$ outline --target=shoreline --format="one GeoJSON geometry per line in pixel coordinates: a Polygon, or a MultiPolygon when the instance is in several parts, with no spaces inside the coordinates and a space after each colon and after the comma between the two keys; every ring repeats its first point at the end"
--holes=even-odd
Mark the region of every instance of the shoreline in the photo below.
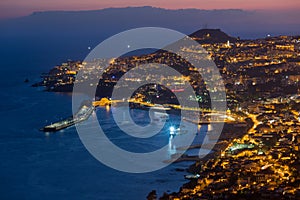
{"type": "MultiPolygon", "coordinates": [[[[209,162],[220,156],[221,152],[225,150],[231,143],[234,139],[239,138],[240,138],[248,132],[252,127],[253,126],[252,121],[250,123],[248,120],[247,125],[245,130],[240,132],[240,134],[234,134],[234,136],[230,138],[225,139],[221,137],[220,138],[218,142],[212,147],[214,148],[208,148],[212,150],[212,151],[202,158],[197,157],[197,159],[192,157],[182,158],[178,158],[175,162],[174,160],[175,163],[182,162],[191,161],[195,161],[194,163],[189,166],[186,170],[187,172],[195,175],[199,172],[202,166],[205,163],[209,162]]],[[[176,194],[185,188],[189,188],[194,187],[197,182],[196,179],[194,179],[190,180],[181,186],[177,192],[166,193],[166,191],[163,196],[159,197],[159,199],[169,199],[169,195],[176,194]]],[[[193,145],[190,147],[186,148],[186,150],[193,149],[198,149],[205,148],[205,146],[211,145],[213,144],[209,143],[207,144],[203,144],[193,145]]],[[[179,147],[179,149],[183,149],[186,147],[179,147]]],[[[225,126],[227,124],[224,124],[224,128],[225,126]]],[[[221,136],[224,133],[222,132],[221,136]]]]}
{"type": "MultiPolygon", "coordinates": [[[[177,147],[176,150],[183,150],[187,151],[193,149],[207,149],[211,151],[203,157],[195,156],[189,156],[188,154],[184,154],[180,157],[176,157],[176,154],[170,159],[163,162],[173,164],[171,163],[190,162],[194,163],[190,165],[184,170],[188,173],[194,174],[198,174],[203,164],[212,160],[220,156],[221,152],[225,150],[232,141],[233,139],[242,137],[252,126],[250,126],[249,122],[245,122],[246,126],[239,127],[234,124],[230,123],[224,123],[223,131],[220,136],[217,143],[194,144],[188,147],[177,147]],[[241,129],[245,129],[242,132],[241,129]]],[[[191,187],[195,185],[195,180],[191,180],[183,184],[177,192],[173,191],[166,195],[171,195],[179,192],[184,188],[191,187]]],[[[129,109],[145,110],[145,107],[133,107],[129,109]]],[[[171,111],[172,114],[178,115],[178,112],[171,111]]],[[[209,137],[210,133],[213,137],[212,133],[207,132],[208,135],[204,137],[209,137]]],[[[104,108],[100,106],[96,108],[104,108]]]]}

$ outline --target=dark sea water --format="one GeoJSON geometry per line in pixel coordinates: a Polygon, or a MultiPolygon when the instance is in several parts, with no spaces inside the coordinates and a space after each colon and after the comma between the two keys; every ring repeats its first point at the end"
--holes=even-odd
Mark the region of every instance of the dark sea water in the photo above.
{"type": "MultiPolygon", "coordinates": [[[[183,178],[187,171],[179,171],[175,169],[187,169],[193,162],[185,162],[172,164],[165,168],[150,173],[136,174],[124,173],[110,168],[100,163],[86,150],[77,133],[74,126],[58,132],[49,134],[39,131],[44,125],[57,121],[72,114],[72,98],[70,94],[44,92],[42,88],[34,88],[30,85],[40,80],[40,74],[47,71],[55,65],[65,62],[69,58],[82,61],[89,52],[87,48],[90,44],[86,43],[79,45],[80,41],[52,40],[41,37],[31,38],[15,37],[0,38],[0,119],[1,123],[0,136],[0,199],[107,199],[145,199],[148,193],[155,189],[160,196],[164,192],[178,191],[182,184],[188,182],[183,178]],[[23,83],[26,78],[31,82],[23,83]]],[[[98,109],[95,114],[102,121],[108,137],[117,145],[129,151],[142,152],[149,152],[169,143],[168,123],[162,133],[148,142],[125,137],[120,131],[111,118],[111,114],[104,109],[98,109]]],[[[147,111],[135,110],[133,114],[138,124],[148,124],[147,111]]],[[[201,142],[204,134],[200,134],[197,142],[201,142]]],[[[173,116],[173,123],[179,120],[178,116],[173,116]]],[[[197,154],[197,150],[192,150],[190,154],[197,154]]]]}
{"type": "MultiPolygon", "coordinates": [[[[175,168],[186,169],[192,162],[177,163],[155,172],[140,174],[133,174],[116,171],[102,164],[90,155],[81,142],[74,126],[49,135],[39,131],[41,127],[49,123],[71,115],[71,94],[65,94],[44,92],[42,88],[29,87],[33,82],[38,80],[40,70],[18,70],[2,70],[1,76],[0,111],[1,120],[0,143],[0,199],[125,199],[145,199],[148,193],[155,188],[160,195],[164,192],[177,191],[185,183],[184,176],[188,172],[178,172],[175,168]],[[30,83],[24,83],[24,78],[30,78],[30,83]]],[[[143,147],[145,151],[152,151],[154,146],[167,144],[169,135],[164,133],[155,141],[133,144],[134,140],[129,141],[120,136],[119,130],[112,124],[111,115],[104,109],[98,109],[96,113],[99,119],[107,119],[104,126],[109,127],[109,134],[114,139],[115,143],[126,149],[132,147],[143,147]]],[[[135,110],[136,118],[140,124],[147,123],[145,111],[135,110]]],[[[173,116],[175,121],[178,116],[173,116]]]]}

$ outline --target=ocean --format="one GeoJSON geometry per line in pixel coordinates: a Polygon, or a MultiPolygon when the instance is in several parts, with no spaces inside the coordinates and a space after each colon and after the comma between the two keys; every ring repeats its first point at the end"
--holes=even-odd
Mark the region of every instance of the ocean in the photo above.
{"type": "MultiPolygon", "coordinates": [[[[172,164],[160,170],[148,173],[136,174],[121,172],[110,168],[100,163],[86,150],[79,137],[74,126],[51,134],[46,134],[38,130],[45,125],[71,115],[72,98],[70,94],[44,92],[42,88],[34,88],[30,85],[39,79],[40,71],[28,68],[24,70],[2,70],[1,77],[2,82],[0,95],[1,103],[1,111],[0,154],[0,199],[7,199],[122,199],[145,199],[148,193],[155,189],[160,196],[164,192],[178,191],[182,184],[187,182],[183,176],[188,173],[177,169],[186,169],[193,162],[184,162],[172,164]],[[24,83],[25,78],[29,79],[30,83],[24,83]]],[[[109,127],[108,135],[116,145],[131,151],[151,151],[160,146],[168,143],[167,125],[160,136],[152,138],[149,142],[126,138],[114,123],[111,114],[103,108],[98,108],[95,114],[99,119],[105,119],[104,127],[109,127]]],[[[138,124],[148,124],[147,111],[140,110],[134,110],[134,115],[138,124]]],[[[173,116],[172,121],[180,120],[178,116],[173,116]]]]}

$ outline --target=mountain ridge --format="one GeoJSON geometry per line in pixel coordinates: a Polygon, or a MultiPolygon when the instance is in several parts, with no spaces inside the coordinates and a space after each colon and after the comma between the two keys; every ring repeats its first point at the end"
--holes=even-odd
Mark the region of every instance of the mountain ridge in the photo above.
{"type": "Polygon", "coordinates": [[[204,9],[192,8],[174,9],[163,8],[150,6],[130,6],[126,7],[112,7],[100,9],[82,10],[57,10],[39,11],[35,11],[30,14],[22,16],[19,18],[29,16],[42,14],[61,13],[78,13],[93,12],[97,12],[114,10],[118,10],[135,9],[153,9],[165,11],[208,11],[216,11],[220,12],[225,11],[225,12],[229,11],[240,12],[251,12],[251,11],[240,9],[204,9]]]}
{"type": "Polygon", "coordinates": [[[299,14],[295,15],[289,23],[283,22],[277,12],[267,17],[263,14],[254,11],[232,10],[205,10],[191,9],[171,10],[149,7],[135,7],[133,8],[111,8],[102,10],[90,11],[52,11],[38,12],[32,15],[4,21],[0,21],[0,40],[1,44],[0,53],[2,59],[3,65],[12,66],[20,66],[34,59],[36,67],[43,66],[48,62],[48,67],[71,58],[75,60],[84,58],[90,51],[89,48],[93,48],[101,42],[110,37],[123,31],[130,29],[144,27],[160,27],[172,29],[188,35],[199,30],[204,28],[215,29],[220,29],[229,35],[246,39],[250,39],[263,38],[270,34],[271,36],[280,35],[298,35],[300,32],[299,14]]]}
{"type": "Polygon", "coordinates": [[[278,20],[274,19],[256,11],[250,11],[239,9],[217,9],[213,10],[195,9],[167,9],[148,6],[142,7],[132,7],[110,8],[90,10],[68,11],[63,10],[43,11],[34,12],[27,16],[1,21],[0,26],[2,26],[4,31],[0,35],[11,31],[15,33],[20,32],[33,35],[36,33],[50,35],[57,30],[63,29],[60,34],[67,32],[68,35],[73,35],[77,32],[82,35],[79,29],[83,30],[92,29],[98,33],[104,34],[105,38],[119,32],[133,28],[150,26],[153,27],[162,27],[176,30],[186,34],[189,34],[203,28],[207,28],[214,29],[219,28],[232,35],[240,36],[242,38],[256,38],[265,36],[269,34],[273,35],[297,33],[300,31],[300,23],[283,23],[278,20]],[[106,29],[102,32],[100,29],[106,29]]]}

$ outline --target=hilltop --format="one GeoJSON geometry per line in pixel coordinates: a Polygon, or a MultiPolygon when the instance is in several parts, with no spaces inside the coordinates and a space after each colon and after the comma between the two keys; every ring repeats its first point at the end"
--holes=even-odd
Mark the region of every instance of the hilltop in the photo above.
{"type": "Polygon", "coordinates": [[[201,29],[191,34],[190,37],[191,37],[200,43],[210,44],[215,43],[224,43],[228,41],[233,42],[237,41],[237,38],[232,37],[227,34],[219,29],[201,29]]]}

